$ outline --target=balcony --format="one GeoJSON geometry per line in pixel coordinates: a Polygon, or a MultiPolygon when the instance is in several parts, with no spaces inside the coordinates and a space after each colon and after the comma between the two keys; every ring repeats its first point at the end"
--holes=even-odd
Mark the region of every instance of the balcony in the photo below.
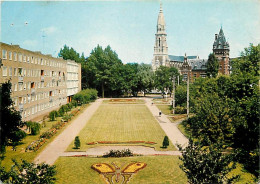
{"type": "Polygon", "coordinates": [[[41,82],[44,82],[44,76],[41,76],[41,82]]]}
{"type": "Polygon", "coordinates": [[[18,76],[18,81],[19,83],[23,83],[23,76],[18,76]]]}
{"type": "Polygon", "coordinates": [[[33,95],[33,97],[36,93],[35,88],[31,88],[31,95],[33,95]]]}
{"type": "Polygon", "coordinates": [[[19,103],[19,111],[22,112],[24,108],[24,105],[21,103],[19,103]]]}

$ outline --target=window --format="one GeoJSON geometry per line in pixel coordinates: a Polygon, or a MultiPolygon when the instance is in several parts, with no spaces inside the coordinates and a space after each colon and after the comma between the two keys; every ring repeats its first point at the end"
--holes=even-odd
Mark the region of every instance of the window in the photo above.
{"type": "Polygon", "coordinates": [[[192,75],[194,76],[195,79],[197,75],[196,74],[192,75]]]}
{"type": "Polygon", "coordinates": [[[31,63],[33,63],[33,61],[34,57],[32,55],[31,59],[31,63]]]}
{"type": "Polygon", "coordinates": [[[17,102],[18,102],[17,98],[14,98],[13,102],[14,100],[14,106],[17,106],[17,102]]]}
{"type": "Polygon", "coordinates": [[[12,67],[10,67],[9,70],[9,76],[12,76],[12,67]]]}
{"type": "Polygon", "coordinates": [[[28,90],[30,90],[31,84],[31,82],[27,82],[27,86],[28,90]]]}
{"type": "Polygon", "coordinates": [[[30,76],[30,70],[28,68],[27,75],[29,78],[30,76]]]}
{"type": "Polygon", "coordinates": [[[2,57],[3,59],[7,59],[7,51],[6,50],[2,50],[2,57]]]}
{"type": "Polygon", "coordinates": [[[22,89],[22,85],[23,86],[20,82],[19,85],[19,91],[23,90],[22,89]]]}
{"type": "Polygon", "coordinates": [[[12,60],[12,53],[13,52],[9,51],[9,60],[12,60]]]}
{"type": "Polygon", "coordinates": [[[200,75],[202,78],[206,78],[206,74],[204,73],[200,75]]]}
{"type": "Polygon", "coordinates": [[[23,72],[23,76],[26,76],[26,69],[24,69],[23,72]]]}
{"type": "Polygon", "coordinates": [[[14,91],[17,91],[17,84],[14,84],[14,91]]]}
{"type": "Polygon", "coordinates": [[[26,62],[26,55],[23,56],[23,61],[26,62]]]}
{"type": "Polygon", "coordinates": [[[26,83],[24,83],[24,90],[26,90],[26,83]]]}
{"type": "Polygon", "coordinates": [[[18,75],[21,76],[22,76],[23,73],[23,69],[22,68],[18,68],[18,75]]]}
{"type": "Polygon", "coordinates": [[[17,68],[14,68],[14,76],[17,76],[17,68]]]}
{"type": "Polygon", "coordinates": [[[15,52],[13,53],[14,61],[17,61],[17,53],[15,52]]]}
{"type": "Polygon", "coordinates": [[[7,68],[8,67],[4,66],[3,67],[2,73],[3,71],[2,75],[4,76],[7,76],[7,68]]]}
{"type": "Polygon", "coordinates": [[[19,52],[18,57],[19,62],[22,62],[22,54],[20,53],[19,52]]]}

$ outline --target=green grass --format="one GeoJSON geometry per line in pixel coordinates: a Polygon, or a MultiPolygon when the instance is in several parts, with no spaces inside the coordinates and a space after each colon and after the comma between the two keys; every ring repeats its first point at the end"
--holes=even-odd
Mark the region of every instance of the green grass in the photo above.
{"type": "Polygon", "coordinates": [[[182,134],[186,136],[187,138],[191,136],[190,133],[191,132],[186,131],[185,127],[181,122],[178,126],[178,128],[182,133],[182,134]]]}
{"type": "Polygon", "coordinates": [[[169,98],[169,96],[168,96],[166,101],[166,98],[154,98],[153,101],[154,104],[170,104],[172,100],[172,98],[169,98]]]}
{"type": "Polygon", "coordinates": [[[179,167],[180,162],[177,156],[141,156],[139,157],[111,158],[107,158],[73,157],[61,157],[54,163],[57,167],[57,183],[63,184],[70,183],[84,184],[87,183],[96,184],[100,184],[105,183],[101,176],[98,173],[98,172],[91,169],[91,165],[97,163],[106,163],[111,164],[113,161],[118,167],[124,165],[121,170],[127,165],[132,162],[144,162],[148,165],[145,168],[139,171],[131,177],[129,184],[138,184],[142,183],[149,184],[182,184],[187,183],[187,180],[185,174],[179,167]]]}
{"type": "Polygon", "coordinates": [[[90,120],[78,135],[80,139],[81,143],[81,148],[77,150],[73,149],[73,140],[67,150],[68,151],[84,151],[91,147],[103,145],[105,144],[86,145],[87,143],[101,141],[118,141],[122,142],[133,141],[148,141],[155,142],[158,144],[152,145],[145,144],[148,146],[153,147],[157,150],[176,150],[176,149],[171,142],[170,146],[166,149],[159,148],[163,145],[162,144],[165,134],[158,123],[145,105],[110,104],[105,104],[100,106],[90,120]]]}
{"type": "Polygon", "coordinates": [[[173,111],[169,108],[172,106],[168,105],[157,105],[159,104],[156,105],[158,109],[160,109],[163,114],[168,115],[173,115],[172,112],[173,111]]]}
{"type": "MultiPolygon", "coordinates": [[[[46,123],[46,127],[42,127],[39,134],[34,136],[28,134],[26,138],[22,140],[21,144],[17,146],[16,151],[14,151],[12,150],[12,146],[7,146],[6,148],[6,152],[5,157],[1,164],[3,166],[8,170],[10,169],[13,164],[12,159],[15,159],[19,161],[22,159],[27,161],[32,162],[41,151],[51,142],[67,127],[67,125],[57,132],[54,136],[47,140],[45,144],[39,148],[36,152],[32,151],[25,152],[26,147],[32,142],[39,139],[39,136],[44,132],[51,128],[53,124],[54,124],[61,120],[61,117],[58,117],[57,120],[53,121],[47,121],[46,123]]],[[[90,105],[85,105],[81,107],[81,111],[79,112],[83,112],[84,109],[90,105]]],[[[77,116],[73,117],[72,116],[72,121],[75,117],[77,116]]],[[[71,122],[70,120],[69,124],[71,122]]]]}

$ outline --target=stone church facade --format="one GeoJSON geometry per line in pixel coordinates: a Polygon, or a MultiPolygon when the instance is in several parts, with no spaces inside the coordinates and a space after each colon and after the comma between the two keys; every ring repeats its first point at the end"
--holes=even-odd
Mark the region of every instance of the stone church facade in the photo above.
{"type": "MultiPolygon", "coordinates": [[[[161,3],[157,23],[157,31],[155,35],[155,41],[154,52],[152,62],[152,67],[155,72],[160,66],[174,67],[178,69],[184,80],[187,80],[187,76],[192,82],[195,78],[202,77],[206,77],[206,71],[207,59],[200,59],[199,56],[187,56],[185,53],[185,56],[181,56],[169,55],[168,52],[166,26],[163,12],[162,5],[161,3]]],[[[213,45],[213,52],[218,59],[220,67],[219,68],[219,73],[226,75],[230,75],[230,71],[229,62],[230,62],[229,55],[230,47],[229,49],[229,44],[226,40],[222,27],[221,28],[219,34],[215,34],[215,39],[213,45]]]]}

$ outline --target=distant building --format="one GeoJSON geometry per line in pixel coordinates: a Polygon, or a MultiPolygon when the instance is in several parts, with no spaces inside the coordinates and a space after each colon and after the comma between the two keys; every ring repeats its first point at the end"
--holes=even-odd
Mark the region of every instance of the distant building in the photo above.
{"type": "MultiPolygon", "coordinates": [[[[192,82],[195,78],[202,77],[206,77],[206,71],[207,59],[200,59],[199,56],[186,56],[182,56],[168,55],[168,48],[167,41],[166,26],[165,22],[161,3],[157,23],[157,31],[155,35],[155,41],[154,52],[152,61],[152,65],[153,71],[156,71],[160,66],[164,66],[173,67],[177,68],[182,75],[184,80],[187,80],[187,76],[189,76],[192,82]],[[188,69],[191,71],[186,71],[188,69]]],[[[219,68],[219,73],[226,75],[230,75],[229,58],[229,51],[230,51],[228,42],[226,41],[222,27],[221,28],[219,34],[215,34],[215,38],[213,46],[213,52],[219,60],[220,67],[219,68]]]]}
{"type": "Polygon", "coordinates": [[[0,67],[0,84],[10,80],[12,84],[12,91],[11,96],[14,102],[14,107],[21,112],[22,119],[25,121],[31,120],[37,117],[45,114],[57,108],[61,105],[67,103],[67,96],[71,96],[81,90],[81,65],[73,61],[67,61],[60,58],[55,58],[50,55],[44,55],[39,52],[35,52],[20,48],[18,45],[9,45],[1,42],[0,57],[2,63],[0,67]]]}

